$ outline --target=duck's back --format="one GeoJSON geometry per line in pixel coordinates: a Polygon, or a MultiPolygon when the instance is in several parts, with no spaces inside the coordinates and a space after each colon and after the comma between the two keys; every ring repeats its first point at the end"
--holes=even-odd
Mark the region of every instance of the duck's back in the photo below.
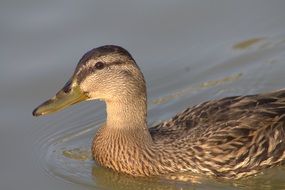
{"type": "Polygon", "coordinates": [[[272,93],[256,95],[228,97],[218,100],[208,101],[188,109],[169,120],[149,129],[155,143],[162,144],[166,146],[174,145],[185,149],[181,153],[189,151],[194,151],[200,159],[201,164],[208,160],[210,162],[209,166],[204,167],[214,167],[213,169],[220,177],[225,173],[235,175],[239,173],[241,177],[250,173],[254,173],[258,170],[281,163],[285,158],[285,90],[281,90],[272,93]],[[219,166],[220,169],[214,168],[219,166]]]}

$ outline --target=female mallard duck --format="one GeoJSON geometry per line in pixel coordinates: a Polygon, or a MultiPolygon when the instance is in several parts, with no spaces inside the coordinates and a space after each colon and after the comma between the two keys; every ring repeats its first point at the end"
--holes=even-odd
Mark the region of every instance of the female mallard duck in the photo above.
{"type": "Polygon", "coordinates": [[[45,102],[33,111],[33,116],[39,116],[54,112],[84,100],[100,99],[106,101],[107,117],[106,123],[97,132],[93,141],[92,150],[93,158],[102,166],[121,172],[135,176],[149,176],[160,175],[175,172],[183,172],[187,171],[225,178],[239,178],[257,173],[263,169],[281,164],[285,157],[285,89],[267,94],[229,97],[218,100],[212,100],[187,109],[171,119],[151,128],[147,127],[147,107],[146,88],[143,75],[131,55],[124,49],[117,46],[109,45],[93,49],[85,54],[79,62],[73,75],[63,88],[51,99],[45,102]]]}

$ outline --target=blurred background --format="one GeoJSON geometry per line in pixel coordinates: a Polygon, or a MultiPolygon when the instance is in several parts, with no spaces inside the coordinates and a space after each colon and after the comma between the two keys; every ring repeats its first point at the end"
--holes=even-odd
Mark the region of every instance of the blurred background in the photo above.
{"type": "Polygon", "coordinates": [[[25,0],[1,0],[0,5],[0,116],[0,189],[48,189],[185,189],[231,189],[255,187],[259,189],[285,188],[284,170],[282,167],[268,171],[261,175],[241,182],[219,182],[204,178],[201,183],[189,182],[176,182],[158,179],[154,180],[140,180],[118,175],[96,166],[90,158],[89,149],[93,135],[105,118],[104,104],[95,102],[83,103],[48,117],[32,118],[32,111],[36,106],[54,95],[65,83],[71,75],[78,61],[85,52],[95,47],[108,44],[120,45],[130,51],[144,73],[148,85],[149,103],[149,121],[150,125],[168,118],[187,107],[208,100],[233,95],[260,93],[285,87],[285,0],[249,0],[230,1],[226,0],[180,1],[153,1],[149,0],[141,1],[126,0],[122,1],[53,0],[47,1],[25,0]]]}

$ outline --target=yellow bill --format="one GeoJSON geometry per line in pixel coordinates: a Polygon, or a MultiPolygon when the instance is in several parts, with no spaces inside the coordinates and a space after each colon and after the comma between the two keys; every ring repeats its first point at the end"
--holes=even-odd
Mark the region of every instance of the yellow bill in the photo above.
{"type": "Polygon", "coordinates": [[[72,105],[85,100],[88,98],[81,90],[77,84],[75,84],[67,83],[62,90],[59,91],[54,97],[49,100],[48,100],[39,106],[33,111],[33,115],[36,116],[46,115],[52,113],[56,112],[72,105]]]}

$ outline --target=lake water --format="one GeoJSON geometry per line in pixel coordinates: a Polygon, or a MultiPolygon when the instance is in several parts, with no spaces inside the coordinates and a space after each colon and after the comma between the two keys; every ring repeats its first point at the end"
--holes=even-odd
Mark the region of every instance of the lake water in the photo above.
{"type": "Polygon", "coordinates": [[[152,125],[170,117],[188,107],[210,99],[215,99],[227,96],[260,93],[285,87],[285,1],[279,0],[268,1],[256,0],[251,1],[245,0],[238,1],[218,0],[177,2],[171,1],[74,1],[53,0],[47,1],[24,0],[22,1],[10,0],[0,2],[0,84],[1,88],[0,113],[1,122],[0,127],[0,189],[39,189],[43,190],[58,189],[64,190],[89,189],[223,189],[285,189],[285,167],[277,167],[266,171],[262,174],[242,180],[227,180],[207,179],[195,176],[192,181],[177,180],[138,178],[118,174],[98,166],[91,160],[90,151],[92,137],[105,118],[105,108],[102,102],[85,102],[47,117],[36,118],[32,117],[32,110],[62,87],[71,75],[78,61],[87,50],[105,44],[116,44],[124,47],[130,51],[144,73],[148,85],[149,113],[149,124],[152,125]]]}

